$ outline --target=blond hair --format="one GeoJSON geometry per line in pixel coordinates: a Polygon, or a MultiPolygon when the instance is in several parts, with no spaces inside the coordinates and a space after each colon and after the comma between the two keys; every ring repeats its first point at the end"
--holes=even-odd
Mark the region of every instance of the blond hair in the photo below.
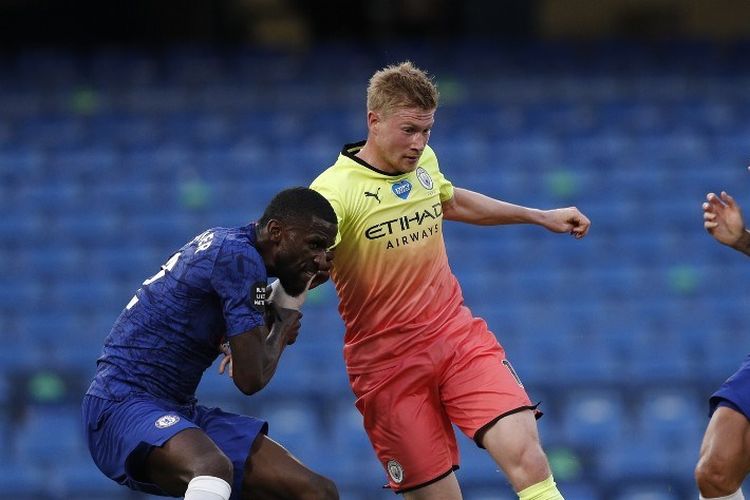
{"type": "Polygon", "coordinates": [[[418,108],[424,110],[433,110],[437,108],[439,96],[437,88],[428,74],[415,66],[409,60],[401,63],[388,66],[378,71],[371,77],[367,91],[367,105],[368,111],[382,112],[387,115],[397,108],[418,108]]]}

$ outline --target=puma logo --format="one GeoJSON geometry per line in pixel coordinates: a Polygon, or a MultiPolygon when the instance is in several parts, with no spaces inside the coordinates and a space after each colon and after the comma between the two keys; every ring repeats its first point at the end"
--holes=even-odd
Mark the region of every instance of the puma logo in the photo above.
{"type": "Polygon", "coordinates": [[[378,187],[375,193],[374,193],[367,191],[364,192],[364,196],[367,197],[372,197],[376,199],[379,205],[381,202],[379,195],[380,187],[378,187]]]}

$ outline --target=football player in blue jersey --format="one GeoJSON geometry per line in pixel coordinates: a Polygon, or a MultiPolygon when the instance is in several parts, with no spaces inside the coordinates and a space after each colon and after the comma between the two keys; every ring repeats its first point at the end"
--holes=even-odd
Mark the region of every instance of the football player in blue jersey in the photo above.
{"type": "MultiPolygon", "coordinates": [[[[700,457],[695,470],[695,475],[701,499],[745,500],[741,486],[750,471],[750,355],[745,358],[739,369],[710,397],[709,404],[711,417],[704,436],[700,450],[700,457]]],[[[750,231],[746,228],[741,209],[732,196],[722,191],[719,196],[710,192],[702,206],[704,214],[704,227],[717,241],[747,255],[750,255],[750,231]]]]}
{"type": "Polygon", "coordinates": [[[293,188],[277,193],[258,222],[237,228],[211,228],[175,252],[154,276],[146,279],[119,316],[106,339],[93,381],[83,398],[82,415],[89,448],[96,465],[110,478],[132,489],[163,496],[183,496],[187,500],[223,500],[244,498],[313,499],[338,499],[334,483],[307,468],[266,435],[267,423],[252,417],[233,414],[198,405],[194,394],[203,373],[224,350],[231,349],[233,380],[241,392],[250,395],[262,389],[272,377],[285,346],[294,343],[300,327],[300,308],[312,278],[326,275],[331,265],[326,250],[333,245],[337,230],[337,217],[325,197],[307,188],[293,188]],[[267,289],[268,275],[279,278],[267,289]]]}

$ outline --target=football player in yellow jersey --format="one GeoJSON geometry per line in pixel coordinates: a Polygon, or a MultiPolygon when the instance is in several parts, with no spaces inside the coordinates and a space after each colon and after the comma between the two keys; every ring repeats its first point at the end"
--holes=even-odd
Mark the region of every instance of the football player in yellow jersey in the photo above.
{"type": "Polygon", "coordinates": [[[367,93],[367,141],[345,146],[336,162],[310,185],[330,201],[340,221],[331,276],[340,299],[339,309],[346,326],[344,353],[350,380],[367,434],[388,476],[390,488],[409,499],[456,500],[462,497],[454,472],[458,465],[458,449],[451,423],[488,451],[523,500],[561,500],[539,440],[535,417],[540,416],[498,342],[482,319],[473,317],[463,303],[461,290],[449,267],[442,235],[442,219],[482,225],[535,224],[557,233],[568,233],[579,239],[587,234],[591,222],[575,207],[546,210],[526,208],[455,187],[441,174],[435,153],[427,146],[438,102],[438,90],[426,73],[408,62],[383,68],[372,76],[367,93]]]}

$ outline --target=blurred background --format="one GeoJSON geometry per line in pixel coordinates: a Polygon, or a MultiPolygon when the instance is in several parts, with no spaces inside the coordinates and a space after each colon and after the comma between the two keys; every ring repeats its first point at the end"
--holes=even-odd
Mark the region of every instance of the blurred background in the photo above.
{"type": "MultiPolygon", "coordinates": [[[[81,435],[79,403],[111,324],[143,280],[184,243],[211,225],[240,225],[256,218],[277,190],[306,184],[335,160],[343,144],[365,138],[365,89],[371,73],[387,64],[409,59],[434,75],[443,97],[431,141],[446,176],[456,184],[516,203],[543,208],[576,205],[593,220],[590,236],[580,242],[533,227],[475,228],[447,222],[444,233],[453,269],[463,285],[467,305],[490,323],[534,400],[542,400],[541,436],[561,488],[568,500],[682,500],[697,497],[692,475],[707,417],[707,397],[738,367],[748,351],[750,261],[713,241],[702,229],[701,203],[707,192],[725,189],[750,208],[750,3],[743,0],[411,0],[349,1],[254,0],[91,2],[0,0],[0,497],[16,499],[145,499],[106,479],[92,463],[81,435]]],[[[330,283],[310,294],[299,342],[285,353],[274,381],[259,395],[247,398],[211,368],[198,391],[200,402],[269,419],[271,435],[314,469],[336,480],[344,500],[392,499],[354,407],[341,355],[343,330],[330,283]]],[[[516,499],[491,460],[461,435],[462,466],[458,473],[467,500],[516,499]]]]}

